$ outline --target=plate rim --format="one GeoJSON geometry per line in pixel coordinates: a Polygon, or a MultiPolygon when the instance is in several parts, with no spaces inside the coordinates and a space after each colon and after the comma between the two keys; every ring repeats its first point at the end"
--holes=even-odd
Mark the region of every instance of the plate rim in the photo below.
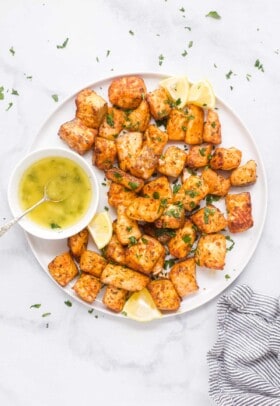
{"type": "MultiPolygon", "coordinates": [[[[263,231],[267,215],[268,199],[268,188],[267,175],[264,163],[257,144],[248,128],[241,119],[239,115],[231,106],[215,93],[217,101],[230,112],[233,117],[238,121],[238,125],[243,128],[254,147],[257,154],[258,163],[258,167],[261,167],[261,172],[263,176],[263,197],[264,201],[263,212],[261,221],[259,225],[259,231],[251,247],[252,254],[243,263],[242,270],[235,274],[232,274],[229,282],[221,288],[220,283],[207,294],[205,302],[195,304],[184,310],[179,310],[175,312],[163,313],[161,320],[171,317],[179,316],[202,307],[206,305],[231,286],[234,281],[241,275],[252,258],[260,241],[263,231]]],[[[136,71],[138,72],[123,72],[101,77],[96,81],[92,81],[77,89],[68,96],[63,99],[46,118],[39,127],[33,139],[28,152],[32,151],[38,137],[50,120],[61,108],[78,94],[82,89],[97,87],[106,81],[108,82],[120,77],[129,76],[137,76],[144,77],[146,76],[150,79],[155,79],[159,80],[168,77],[177,75],[164,72],[136,71]]],[[[94,303],[90,304],[83,301],[78,297],[71,294],[62,287],[52,278],[47,270],[42,264],[33,244],[32,240],[37,238],[24,231],[27,241],[32,252],[39,264],[41,268],[57,286],[69,296],[90,309],[94,309],[113,317],[117,317],[135,321],[127,317],[121,313],[114,313],[105,307],[99,308],[95,308],[94,303]]],[[[194,83],[190,79],[189,83],[194,83]]]]}

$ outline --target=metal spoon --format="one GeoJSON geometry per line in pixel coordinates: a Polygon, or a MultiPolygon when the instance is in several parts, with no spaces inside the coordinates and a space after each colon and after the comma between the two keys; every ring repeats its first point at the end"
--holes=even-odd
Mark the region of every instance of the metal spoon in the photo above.
{"type": "Polygon", "coordinates": [[[59,178],[62,180],[62,176],[58,176],[60,177],[52,178],[44,187],[44,194],[42,198],[36,203],[26,210],[20,215],[16,217],[2,226],[0,228],[0,237],[4,234],[15,224],[22,219],[25,215],[29,213],[44,202],[49,201],[54,203],[58,203],[66,199],[67,196],[62,196],[58,199],[51,198],[48,193],[48,187],[59,178]]]}

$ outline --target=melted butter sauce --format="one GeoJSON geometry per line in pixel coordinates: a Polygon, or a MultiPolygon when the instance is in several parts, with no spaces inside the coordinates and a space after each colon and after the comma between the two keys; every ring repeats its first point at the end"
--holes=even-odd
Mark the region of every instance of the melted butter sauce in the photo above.
{"type": "Polygon", "coordinates": [[[59,202],[45,202],[28,214],[30,219],[43,227],[52,228],[65,228],[74,224],[82,218],[89,206],[92,194],[91,185],[87,175],[81,167],[73,161],[67,158],[59,157],[49,157],[40,160],[31,165],[24,173],[21,180],[19,190],[19,198],[22,209],[25,210],[34,204],[42,198],[44,194],[44,188],[47,183],[48,185],[47,189],[49,197],[53,200],[64,199],[59,202]]]}

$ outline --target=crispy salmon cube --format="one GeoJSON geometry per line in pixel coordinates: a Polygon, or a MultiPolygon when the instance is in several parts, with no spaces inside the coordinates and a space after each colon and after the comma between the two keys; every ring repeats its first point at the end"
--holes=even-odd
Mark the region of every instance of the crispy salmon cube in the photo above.
{"type": "Polygon", "coordinates": [[[203,178],[197,175],[191,175],[184,181],[177,191],[174,195],[173,202],[182,203],[187,211],[192,211],[199,203],[207,195],[209,190],[208,186],[203,179],[203,178]]]}
{"type": "Polygon", "coordinates": [[[116,146],[115,141],[100,137],[96,137],[95,141],[93,157],[92,161],[94,165],[96,165],[99,169],[104,170],[106,170],[112,167],[115,161],[117,154],[117,150],[116,146]]]}
{"type": "Polygon", "coordinates": [[[138,197],[133,200],[131,204],[127,207],[126,211],[126,215],[133,220],[149,222],[153,222],[158,219],[161,215],[163,211],[164,207],[161,200],[143,197],[138,197]]]}
{"type": "Polygon", "coordinates": [[[95,277],[89,274],[82,274],[76,282],[73,287],[73,289],[77,295],[78,296],[83,300],[89,303],[92,303],[96,298],[102,286],[100,281],[95,277]]]}
{"type": "Polygon", "coordinates": [[[134,159],[130,169],[131,174],[135,176],[146,180],[150,178],[155,171],[157,166],[158,160],[158,158],[153,149],[148,146],[145,142],[144,143],[140,151],[134,159]]]}
{"type": "Polygon", "coordinates": [[[171,269],[169,273],[169,277],[175,288],[180,297],[182,298],[190,294],[195,292],[199,289],[196,278],[196,264],[194,258],[189,258],[184,261],[179,262],[174,265],[171,269]]]}
{"type": "Polygon", "coordinates": [[[151,148],[158,157],[162,154],[164,148],[168,141],[168,137],[167,133],[162,131],[155,125],[152,124],[148,126],[148,127],[144,134],[144,140],[147,147],[151,148]]]}
{"type": "Polygon", "coordinates": [[[167,177],[165,176],[161,176],[157,178],[145,184],[141,192],[145,198],[146,197],[147,197],[155,199],[165,199],[167,203],[173,199],[171,188],[167,177]]]}
{"type": "Polygon", "coordinates": [[[151,272],[152,275],[157,275],[161,273],[164,269],[165,257],[165,252],[163,252],[163,253],[159,258],[155,264],[151,272]]]}
{"type": "Polygon", "coordinates": [[[216,233],[214,234],[202,235],[199,240],[197,246],[195,253],[195,261],[199,266],[217,270],[222,270],[225,264],[226,250],[226,237],[222,234],[216,233]]]}
{"type": "Polygon", "coordinates": [[[119,164],[120,168],[124,171],[129,171],[134,163],[136,157],[140,152],[142,147],[143,141],[143,137],[142,133],[138,132],[132,132],[122,131],[116,141],[117,152],[118,156],[119,164]]]}
{"type": "Polygon", "coordinates": [[[131,243],[131,238],[133,238],[137,240],[141,237],[142,233],[139,228],[138,223],[134,220],[133,220],[126,215],[126,206],[120,204],[117,208],[117,219],[115,228],[115,232],[117,236],[118,239],[122,245],[127,245],[131,243]]]}
{"type": "Polygon", "coordinates": [[[207,111],[206,120],[204,124],[203,133],[203,141],[209,143],[216,145],[221,143],[222,140],[221,135],[221,126],[218,114],[215,110],[209,109],[207,111]]]}
{"type": "Polygon", "coordinates": [[[93,145],[98,132],[96,129],[90,128],[84,125],[80,119],[76,118],[72,120],[65,123],[60,126],[58,134],[61,139],[66,142],[71,149],[73,149],[81,155],[83,155],[92,148],[93,145]]]}
{"type": "Polygon", "coordinates": [[[108,90],[108,96],[111,103],[116,106],[122,109],[133,109],[137,108],[145,97],[146,93],[146,86],[143,79],[137,76],[124,76],[126,77],[115,78],[111,83],[108,90]]]}
{"type": "Polygon", "coordinates": [[[131,292],[135,291],[139,291],[143,289],[149,282],[149,277],[131,269],[120,265],[108,264],[103,271],[101,275],[101,282],[107,285],[111,285],[117,288],[120,288],[131,292]]]}
{"type": "Polygon", "coordinates": [[[84,125],[88,127],[98,129],[103,119],[107,112],[108,108],[107,102],[100,96],[94,91],[90,89],[84,89],[78,93],[75,100],[76,104],[76,117],[82,121],[84,125]]]}
{"type": "Polygon", "coordinates": [[[218,208],[211,204],[210,204],[196,211],[190,218],[195,225],[197,226],[200,231],[207,234],[211,233],[215,233],[224,229],[227,227],[227,221],[222,212],[218,208]]]}
{"type": "Polygon", "coordinates": [[[154,280],[149,283],[147,287],[154,301],[156,306],[159,310],[170,311],[175,311],[179,309],[180,305],[180,298],[176,291],[174,286],[172,282],[168,279],[160,279],[158,280],[154,280]]]}
{"type": "Polygon", "coordinates": [[[109,260],[116,262],[116,263],[124,265],[125,263],[125,250],[124,248],[119,241],[116,235],[114,233],[110,241],[106,247],[105,246],[104,252],[106,259],[109,260]]]}
{"type": "Polygon", "coordinates": [[[236,148],[235,147],[227,148],[217,147],[212,157],[210,163],[210,167],[215,170],[230,170],[234,169],[238,167],[241,161],[242,156],[242,152],[236,148]]]}
{"type": "Polygon", "coordinates": [[[168,139],[170,140],[179,141],[184,141],[188,123],[188,117],[184,110],[178,109],[172,109],[172,111],[170,112],[167,124],[166,130],[168,135],[168,139]]]}
{"type": "Polygon", "coordinates": [[[144,181],[141,179],[133,176],[118,168],[113,168],[106,171],[105,174],[107,178],[108,179],[114,182],[122,185],[128,189],[134,191],[134,192],[138,192],[141,190],[144,185],[144,181]]]}
{"type": "Polygon", "coordinates": [[[207,185],[209,189],[207,193],[218,196],[225,196],[228,192],[231,186],[230,179],[223,176],[217,173],[213,170],[209,168],[202,170],[201,176],[204,181],[207,185]]]}
{"type": "Polygon", "coordinates": [[[171,238],[168,244],[169,251],[171,255],[177,258],[181,259],[186,257],[190,252],[195,241],[196,237],[196,231],[194,225],[188,218],[185,222],[183,227],[176,230],[175,236],[171,238]]]}
{"type": "Polygon", "coordinates": [[[123,308],[126,301],[127,296],[128,292],[126,290],[114,287],[109,285],[110,286],[107,286],[102,300],[104,305],[111,310],[117,313],[122,311],[123,308]]]}
{"type": "Polygon", "coordinates": [[[201,144],[203,141],[203,136],[204,116],[204,112],[202,108],[192,104],[188,104],[190,105],[187,105],[188,115],[188,123],[186,132],[185,137],[185,143],[193,145],[197,144],[201,144]]]}
{"type": "Polygon", "coordinates": [[[71,253],[74,257],[74,258],[79,259],[83,252],[87,247],[88,243],[89,235],[87,228],[86,228],[74,235],[69,237],[67,243],[71,253]]]}
{"type": "Polygon", "coordinates": [[[183,227],[185,219],[185,210],[183,204],[178,204],[168,203],[164,209],[164,210],[160,218],[155,221],[155,226],[159,228],[163,228],[176,229],[182,227],[183,227]]]}
{"type": "Polygon", "coordinates": [[[255,161],[254,160],[250,160],[245,164],[232,171],[230,178],[231,185],[236,186],[246,186],[255,183],[257,178],[257,166],[255,161]]]}
{"type": "Polygon", "coordinates": [[[128,206],[137,196],[136,193],[128,189],[121,185],[114,182],[111,182],[108,193],[108,202],[111,206],[116,208],[120,205],[128,206]]]}
{"type": "Polygon", "coordinates": [[[159,88],[147,94],[147,99],[151,113],[152,117],[156,120],[160,120],[166,117],[170,114],[171,110],[171,101],[168,92],[163,88],[159,88]]]}
{"type": "Polygon", "coordinates": [[[102,256],[95,252],[90,250],[86,250],[81,254],[79,265],[82,272],[88,273],[96,277],[100,277],[101,274],[103,270],[107,264],[107,262],[102,256]]]}
{"type": "Polygon", "coordinates": [[[111,140],[115,140],[118,136],[124,127],[125,119],[125,112],[119,109],[112,107],[108,107],[108,110],[99,128],[99,133],[97,134],[101,137],[111,140]]]}
{"type": "Polygon", "coordinates": [[[208,165],[211,155],[212,149],[212,145],[208,144],[209,145],[203,144],[201,145],[195,145],[191,147],[187,156],[187,161],[186,163],[188,167],[193,168],[200,168],[205,166],[208,165]]]}
{"type": "Polygon", "coordinates": [[[177,178],[183,170],[184,167],[186,162],[187,156],[187,155],[183,150],[176,146],[169,146],[164,153],[160,158],[158,162],[158,166],[157,168],[159,172],[167,176],[171,176],[177,178]]]}
{"type": "Polygon", "coordinates": [[[149,236],[144,234],[135,244],[128,246],[126,253],[126,264],[131,268],[146,274],[150,274],[155,266],[160,257],[165,253],[164,247],[161,245],[159,241],[149,236]]]}
{"type": "Polygon", "coordinates": [[[150,120],[150,113],[149,106],[146,100],[142,100],[139,106],[135,109],[131,111],[125,112],[125,119],[124,128],[130,131],[135,131],[144,132],[147,128],[149,124],[150,120]]]}
{"type": "Polygon", "coordinates": [[[57,256],[48,264],[48,268],[50,273],[57,283],[64,287],[78,274],[78,269],[72,257],[68,251],[57,256]]]}
{"type": "Polygon", "coordinates": [[[253,226],[252,208],[250,192],[242,192],[244,193],[232,194],[228,194],[225,199],[228,221],[228,227],[231,232],[234,233],[244,232],[245,231],[253,226]]]}

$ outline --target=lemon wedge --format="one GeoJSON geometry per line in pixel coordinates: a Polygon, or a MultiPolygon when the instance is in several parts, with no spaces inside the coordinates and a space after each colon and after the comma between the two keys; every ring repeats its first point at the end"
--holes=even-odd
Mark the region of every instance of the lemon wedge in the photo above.
{"type": "Polygon", "coordinates": [[[96,214],[88,225],[87,227],[98,249],[101,249],[105,247],[109,242],[112,236],[113,229],[112,226],[112,222],[110,217],[107,211],[105,211],[96,214]]]}
{"type": "Polygon", "coordinates": [[[165,89],[169,94],[172,99],[176,104],[179,108],[181,108],[185,106],[188,100],[189,92],[189,82],[187,77],[185,76],[173,76],[160,81],[159,85],[165,89]]]}
{"type": "Polygon", "coordinates": [[[191,85],[189,93],[188,102],[203,107],[207,109],[211,109],[215,108],[215,104],[216,100],[213,88],[210,82],[206,80],[201,80],[191,85]]]}
{"type": "Polygon", "coordinates": [[[156,319],[163,317],[161,313],[157,308],[148,290],[145,288],[140,291],[133,293],[130,297],[126,302],[123,309],[123,313],[128,317],[137,321],[144,322],[150,321],[156,319]]]}

